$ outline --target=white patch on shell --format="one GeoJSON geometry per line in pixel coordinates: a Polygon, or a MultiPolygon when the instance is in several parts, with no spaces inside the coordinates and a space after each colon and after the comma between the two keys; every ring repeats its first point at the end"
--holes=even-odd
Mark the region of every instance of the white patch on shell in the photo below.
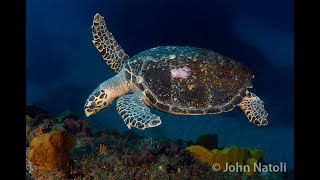
{"type": "Polygon", "coordinates": [[[176,57],[176,55],[169,55],[169,59],[175,59],[176,57]]]}
{"type": "Polygon", "coordinates": [[[171,77],[174,78],[178,78],[187,79],[189,75],[189,72],[191,69],[185,66],[181,68],[175,68],[171,70],[171,77]]]}
{"type": "Polygon", "coordinates": [[[137,76],[137,83],[142,83],[143,82],[143,78],[141,76],[137,76]]]}

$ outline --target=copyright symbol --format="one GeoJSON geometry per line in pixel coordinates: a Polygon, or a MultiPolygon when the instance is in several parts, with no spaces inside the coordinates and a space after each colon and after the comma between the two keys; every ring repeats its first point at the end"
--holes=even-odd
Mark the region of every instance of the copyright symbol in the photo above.
{"type": "Polygon", "coordinates": [[[213,171],[217,172],[218,171],[220,170],[220,165],[218,163],[214,163],[212,166],[213,171]]]}

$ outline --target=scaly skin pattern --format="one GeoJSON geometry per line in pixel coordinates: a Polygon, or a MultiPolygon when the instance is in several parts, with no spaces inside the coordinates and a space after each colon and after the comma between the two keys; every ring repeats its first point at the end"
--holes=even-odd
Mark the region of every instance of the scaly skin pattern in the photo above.
{"type": "Polygon", "coordinates": [[[90,95],[85,104],[85,112],[87,116],[89,116],[98,112],[104,108],[108,106],[118,97],[128,93],[131,92],[130,84],[129,83],[125,78],[125,72],[123,68],[116,76],[101,83],[90,95]]]}
{"type": "Polygon", "coordinates": [[[97,49],[101,54],[106,64],[108,65],[117,73],[122,69],[122,65],[128,58],[128,56],[117,42],[111,32],[108,31],[104,18],[98,13],[97,13],[94,18],[92,28],[93,41],[92,41],[97,49]]]}

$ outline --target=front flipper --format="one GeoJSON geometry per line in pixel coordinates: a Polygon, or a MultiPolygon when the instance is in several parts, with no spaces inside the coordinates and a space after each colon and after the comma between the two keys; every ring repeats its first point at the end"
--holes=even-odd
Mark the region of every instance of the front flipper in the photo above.
{"type": "Polygon", "coordinates": [[[266,111],[265,110],[263,101],[257,96],[255,94],[248,91],[246,92],[246,96],[239,105],[239,106],[244,112],[249,120],[249,122],[251,122],[257,125],[258,126],[264,126],[268,124],[267,117],[268,115],[266,111]]]}
{"type": "Polygon", "coordinates": [[[149,108],[145,105],[144,101],[144,97],[140,94],[136,93],[132,94],[128,94],[120,97],[117,101],[117,110],[118,112],[122,117],[125,123],[128,127],[130,130],[132,126],[133,127],[143,130],[146,128],[150,128],[152,127],[159,126],[161,123],[160,117],[155,115],[151,113],[149,108]]]}
{"type": "Polygon", "coordinates": [[[113,36],[111,32],[108,31],[104,18],[98,13],[94,16],[94,18],[92,27],[93,41],[93,42],[96,47],[101,54],[103,58],[107,65],[109,65],[114,71],[118,73],[121,69],[124,62],[129,58],[128,56],[117,42],[113,36]]]}

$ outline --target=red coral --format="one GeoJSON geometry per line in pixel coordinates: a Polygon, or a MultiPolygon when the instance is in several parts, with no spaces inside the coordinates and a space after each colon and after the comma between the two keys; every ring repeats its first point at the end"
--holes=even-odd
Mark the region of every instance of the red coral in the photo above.
{"type": "Polygon", "coordinates": [[[81,132],[85,133],[85,136],[93,136],[93,133],[87,121],[83,120],[80,120],[78,121],[80,125],[81,132]]]}
{"type": "Polygon", "coordinates": [[[71,131],[72,134],[75,134],[80,131],[80,124],[76,121],[73,119],[67,118],[69,119],[66,119],[64,120],[65,128],[71,131]]]}
{"type": "Polygon", "coordinates": [[[70,132],[78,137],[91,136],[93,136],[93,133],[87,121],[83,120],[76,121],[76,120],[69,118],[64,120],[65,128],[69,130],[70,132]]]}
{"type": "Polygon", "coordinates": [[[39,127],[35,129],[35,133],[36,135],[40,135],[43,134],[43,128],[44,127],[40,126],[39,127]]]}

